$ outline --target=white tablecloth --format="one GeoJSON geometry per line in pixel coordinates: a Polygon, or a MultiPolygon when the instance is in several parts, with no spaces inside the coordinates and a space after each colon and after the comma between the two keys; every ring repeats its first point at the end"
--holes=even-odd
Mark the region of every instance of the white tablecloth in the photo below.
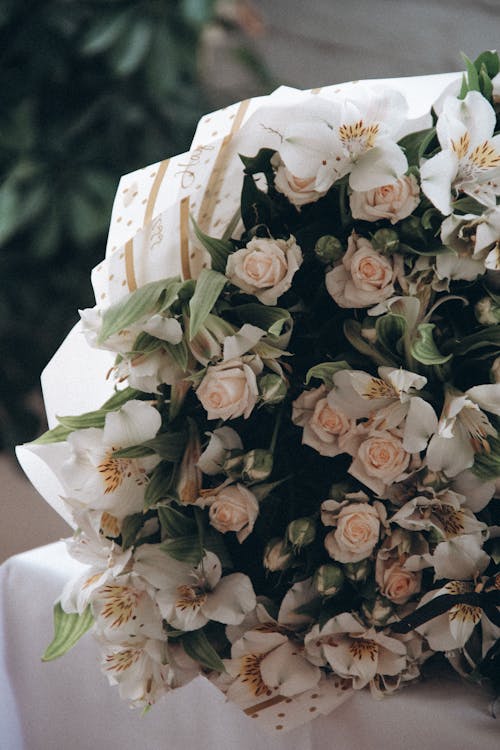
{"type": "Polygon", "coordinates": [[[500,720],[491,716],[491,696],[476,685],[463,685],[453,673],[419,683],[382,702],[375,702],[364,690],[328,717],[321,717],[302,728],[281,736],[266,735],[235,706],[226,703],[222,695],[202,678],[171,694],[144,717],[127,707],[99,671],[97,646],[88,633],[72,651],[57,661],[43,664],[39,658],[52,637],[52,605],[67,578],[79,570],[79,565],[68,557],[63,543],[57,543],[10,558],[0,569],[0,750],[211,750],[311,750],[362,750],[376,748],[387,750],[427,750],[438,747],[442,750],[498,750],[500,743],[500,720]]]}

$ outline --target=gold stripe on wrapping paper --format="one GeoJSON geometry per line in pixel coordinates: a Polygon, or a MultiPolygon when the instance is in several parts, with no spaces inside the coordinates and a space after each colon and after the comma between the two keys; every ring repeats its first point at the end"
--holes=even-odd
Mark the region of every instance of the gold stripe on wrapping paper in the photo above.
{"type": "Polygon", "coordinates": [[[152,186],[148,199],[144,219],[144,227],[152,220],[156,201],[162,182],[167,170],[170,160],[166,160],[161,162],[152,186]]]}
{"type": "Polygon", "coordinates": [[[137,283],[135,275],[134,265],[133,244],[133,240],[131,239],[126,243],[125,248],[125,267],[126,279],[128,287],[130,292],[137,290],[137,283]]]}
{"type": "Polygon", "coordinates": [[[244,713],[250,716],[255,713],[259,712],[278,704],[285,700],[284,696],[278,695],[270,699],[256,704],[246,709],[244,709],[244,713]]]}
{"type": "Polygon", "coordinates": [[[227,148],[231,140],[241,126],[246,112],[251,100],[244,100],[240,104],[232,125],[230,133],[224,137],[220,149],[218,153],[203,196],[198,214],[198,223],[202,231],[206,232],[208,228],[219,195],[227,165],[228,157],[227,148]]]}
{"type": "Polygon", "coordinates": [[[182,276],[184,280],[192,278],[191,274],[189,258],[189,217],[190,201],[189,196],[187,196],[181,200],[180,207],[180,251],[182,276]]]}
{"type": "Polygon", "coordinates": [[[311,89],[311,94],[316,95],[320,94],[322,87],[318,87],[320,88],[315,88],[311,89]]]}

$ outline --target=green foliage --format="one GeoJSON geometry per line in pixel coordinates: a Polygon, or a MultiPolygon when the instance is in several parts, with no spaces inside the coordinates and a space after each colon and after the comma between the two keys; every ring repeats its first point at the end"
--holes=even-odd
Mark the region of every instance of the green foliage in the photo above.
{"type": "Polygon", "coordinates": [[[210,269],[203,269],[200,274],[196,284],[195,292],[190,301],[190,339],[192,340],[197,334],[210,313],[227,282],[227,278],[220,273],[210,269]]]}
{"type": "Polygon", "coordinates": [[[51,661],[63,655],[74,646],[77,642],[90,628],[93,624],[94,620],[90,606],[80,615],[76,613],[68,614],[62,608],[59,601],[54,606],[53,616],[54,618],[54,638],[42,656],[42,661],[51,661]]]}
{"type": "Polygon", "coordinates": [[[88,272],[103,256],[113,197],[121,175],[187,149],[197,121],[207,108],[198,82],[197,51],[203,26],[214,16],[214,0],[118,0],[109,3],[102,0],[48,0],[44,3],[16,3],[0,1],[0,44],[2,63],[2,98],[0,104],[0,382],[0,444],[9,445],[34,437],[39,427],[26,405],[26,395],[38,385],[39,373],[76,319],[76,309],[93,305],[88,272]]]}
{"type": "Polygon", "coordinates": [[[193,659],[197,661],[205,667],[218,672],[225,672],[226,670],[222,661],[204,633],[203,629],[199,629],[184,634],[180,639],[187,654],[193,659]]]}

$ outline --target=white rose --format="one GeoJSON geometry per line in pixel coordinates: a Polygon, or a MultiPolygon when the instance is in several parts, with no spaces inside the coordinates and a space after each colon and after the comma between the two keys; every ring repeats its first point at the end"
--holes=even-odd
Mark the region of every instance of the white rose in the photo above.
{"type": "Polygon", "coordinates": [[[288,240],[261,238],[255,237],[243,248],[230,255],[227,262],[226,275],[233,284],[246,292],[255,296],[265,305],[276,305],[278,298],[290,288],[294,274],[299,268],[302,262],[302,254],[292,235],[288,240]]]}
{"type": "Polygon", "coordinates": [[[302,443],[310,446],[316,450],[320,455],[332,457],[344,452],[341,438],[348,435],[355,429],[356,423],[345,414],[337,408],[330,405],[327,400],[328,391],[324,385],[309,391],[305,391],[297,398],[293,404],[292,420],[294,424],[304,427],[302,443]]]}
{"type": "Polygon", "coordinates": [[[394,224],[410,215],[420,202],[420,191],[417,179],[412,175],[401,177],[393,183],[367,191],[353,192],[350,197],[350,205],[353,218],[369,221],[377,221],[381,219],[388,219],[394,224]]]}
{"type": "Polygon", "coordinates": [[[376,564],[376,581],[383,596],[398,605],[406,603],[412,596],[420,591],[421,583],[421,572],[415,572],[404,569],[399,560],[392,558],[384,559],[379,555],[376,564]]]}
{"type": "Polygon", "coordinates": [[[285,195],[291,203],[297,207],[314,202],[326,194],[327,190],[318,190],[315,188],[316,182],[316,176],[304,177],[298,177],[292,174],[287,168],[277,153],[276,153],[271,162],[275,170],[275,187],[277,191],[285,195]]]}
{"type": "Polygon", "coordinates": [[[393,283],[395,275],[391,260],[376,251],[369,240],[358,236],[353,232],[348,240],[348,248],[340,264],[327,273],[325,278],[327,290],[336,303],[341,307],[348,308],[362,308],[377,304],[393,295],[394,291],[393,283]]]}
{"type": "Polygon", "coordinates": [[[247,419],[257,402],[258,394],[258,388],[255,373],[249,365],[240,360],[231,360],[207,368],[207,372],[196,392],[197,396],[206,410],[209,419],[220,419],[225,420],[232,419],[242,416],[247,419]]]}
{"type": "Polygon", "coordinates": [[[337,518],[337,528],[326,535],[324,542],[325,548],[332,559],[342,563],[351,563],[358,562],[368,557],[372,552],[379,538],[380,528],[380,517],[377,509],[366,503],[353,503],[343,507],[340,511],[337,518]]]}
{"type": "Polygon", "coordinates": [[[404,450],[401,437],[391,432],[374,430],[369,434],[368,438],[360,444],[355,458],[349,469],[351,474],[379,495],[383,494],[385,488],[403,475],[410,462],[411,454],[404,450]]]}
{"type": "Polygon", "coordinates": [[[243,485],[238,484],[225,487],[212,496],[204,496],[203,505],[209,505],[209,516],[211,525],[219,532],[224,533],[231,531],[236,532],[238,541],[242,542],[246,539],[253,529],[259,510],[258,502],[254,494],[243,485]]]}

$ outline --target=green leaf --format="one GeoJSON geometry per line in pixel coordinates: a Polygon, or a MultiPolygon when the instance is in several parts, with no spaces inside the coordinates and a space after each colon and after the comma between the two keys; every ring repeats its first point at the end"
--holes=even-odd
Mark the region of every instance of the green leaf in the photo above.
{"type": "Polygon", "coordinates": [[[224,664],[215,650],[208,640],[202,629],[188,632],[179,639],[188,655],[203,666],[211,670],[219,672],[226,672],[224,664]]]}
{"type": "Polygon", "coordinates": [[[458,212],[465,214],[471,213],[480,216],[484,210],[484,206],[477,201],[473,197],[468,196],[468,197],[458,199],[451,204],[455,213],[458,212]]]}
{"type": "Polygon", "coordinates": [[[245,175],[243,185],[241,197],[241,212],[242,220],[247,231],[251,230],[259,225],[269,226],[273,212],[273,204],[271,199],[268,194],[260,190],[255,183],[252,175],[245,175]]]}
{"type": "Polygon", "coordinates": [[[253,303],[241,305],[235,308],[234,311],[242,323],[249,323],[258,327],[277,337],[281,334],[286,324],[291,323],[292,319],[288,310],[282,308],[253,303]]]}
{"type": "Polygon", "coordinates": [[[82,615],[76,613],[72,614],[65,613],[59,601],[54,606],[53,614],[54,624],[54,638],[46,650],[42,657],[42,661],[51,661],[63,655],[76,644],[79,639],[90,629],[94,621],[90,606],[88,606],[82,615]]]}
{"type": "Polygon", "coordinates": [[[103,314],[101,331],[97,342],[102,344],[112,335],[126,328],[144,317],[167,309],[176,299],[181,283],[178,278],[169,278],[154,282],[149,282],[135,291],[130,293],[117,303],[108,308],[103,314]]]}
{"type": "Polygon", "coordinates": [[[112,46],[126,29],[128,25],[131,12],[127,11],[118,15],[99,19],[89,30],[85,36],[83,41],[82,52],[87,55],[94,55],[105,51],[112,46]]]}
{"type": "Polygon", "coordinates": [[[464,61],[466,66],[467,76],[467,83],[468,91],[480,91],[478,72],[473,62],[462,52],[462,57],[464,61]]]}
{"type": "Polygon", "coordinates": [[[394,358],[386,356],[380,352],[363,338],[361,334],[361,327],[360,323],[354,320],[346,320],[344,323],[344,335],[354,348],[363,355],[367,356],[378,365],[398,366],[398,362],[394,358]]]}
{"type": "Polygon", "coordinates": [[[203,550],[200,544],[199,538],[197,534],[193,534],[166,540],[160,545],[160,549],[176,560],[187,563],[194,566],[199,564],[203,556],[203,550]]]}
{"type": "Polygon", "coordinates": [[[185,340],[184,339],[178,344],[171,344],[167,342],[162,342],[162,346],[169,356],[179,367],[183,372],[187,371],[189,359],[189,350],[185,340]]]}
{"type": "Polygon", "coordinates": [[[40,445],[53,443],[57,442],[61,442],[66,440],[73,430],[69,428],[62,425],[58,425],[58,426],[52,429],[47,431],[35,440],[32,442],[35,444],[40,444],[40,445]]]}
{"type": "Polygon", "coordinates": [[[227,278],[220,273],[210,269],[203,269],[198,277],[194,294],[189,303],[190,313],[190,341],[194,338],[199,331],[215,304],[227,282],[227,278]]]}
{"type": "Polygon", "coordinates": [[[108,412],[108,411],[102,409],[80,415],[56,416],[61,426],[71,431],[90,428],[103,428],[105,423],[105,418],[108,412]]]}
{"type": "Polygon", "coordinates": [[[169,506],[159,506],[157,510],[159,520],[163,534],[170,538],[192,536],[196,534],[197,526],[195,521],[184,513],[171,505],[169,506]]]}
{"type": "Polygon", "coordinates": [[[174,464],[164,461],[162,461],[153,471],[149,478],[149,481],[146,487],[144,501],[144,510],[146,510],[160,502],[160,501],[171,500],[175,498],[175,493],[173,489],[176,471],[174,464]]]}
{"type": "Polygon", "coordinates": [[[211,237],[202,232],[202,231],[192,216],[190,217],[193,225],[194,231],[197,238],[210,255],[212,262],[212,269],[221,273],[225,272],[228,257],[234,250],[232,243],[228,240],[222,240],[211,237]]]}
{"type": "Polygon", "coordinates": [[[416,337],[411,348],[411,352],[414,358],[419,362],[425,365],[441,365],[448,361],[452,358],[453,354],[444,355],[438,350],[433,337],[433,331],[436,324],[428,323],[422,323],[417,326],[416,337]]]}
{"type": "Polygon", "coordinates": [[[485,67],[481,66],[479,73],[479,82],[481,91],[484,97],[491,101],[493,92],[493,85],[485,67]]]}
{"type": "Polygon", "coordinates": [[[143,446],[151,449],[160,456],[163,460],[174,463],[178,461],[184,453],[187,437],[183,430],[178,432],[164,432],[159,434],[154,438],[145,442],[143,446]]]}
{"type": "Polygon", "coordinates": [[[139,67],[150,47],[153,29],[148,18],[140,18],[131,25],[126,35],[122,37],[112,53],[111,58],[113,68],[117,75],[125,77],[131,75],[139,67]]]}
{"type": "Polygon", "coordinates": [[[144,524],[145,518],[143,513],[135,513],[124,518],[122,523],[121,534],[122,539],[121,544],[122,548],[125,550],[134,544],[138,533],[144,524]]]}
{"type": "Polygon", "coordinates": [[[314,378],[321,380],[328,388],[332,388],[334,384],[333,377],[337,372],[345,370],[350,370],[351,368],[348,362],[344,361],[340,361],[336,362],[326,362],[316,365],[308,370],[304,384],[308,385],[311,379],[314,378]]]}
{"type": "Polygon", "coordinates": [[[495,51],[483,51],[474,61],[474,66],[479,72],[483,67],[490,78],[494,78],[500,71],[500,59],[498,53],[495,51]]]}
{"type": "Polygon", "coordinates": [[[411,133],[400,140],[397,144],[405,151],[409,166],[415,165],[418,166],[428,147],[434,138],[435,136],[435,128],[429,128],[413,133],[411,133]]]}
{"type": "Polygon", "coordinates": [[[154,450],[144,445],[137,445],[124,448],[113,451],[113,458],[123,458],[134,459],[154,454],[156,452],[154,450]]]}
{"type": "Polygon", "coordinates": [[[496,347],[500,346],[500,326],[488,326],[475,333],[465,337],[460,341],[451,347],[451,349],[456,356],[464,356],[474,350],[491,346],[496,347]]]}
{"type": "Polygon", "coordinates": [[[490,447],[490,451],[484,451],[476,454],[475,461],[472,470],[483,482],[500,478],[500,440],[498,437],[488,436],[488,442],[490,447]]]}
{"type": "Polygon", "coordinates": [[[378,340],[380,344],[387,352],[390,356],[395,355],[400,358],[404,353],[404,338],[408,329],[406,319],[402,316],[393,313],[389,313],[378,318],[375,326],[378,340]]]}

